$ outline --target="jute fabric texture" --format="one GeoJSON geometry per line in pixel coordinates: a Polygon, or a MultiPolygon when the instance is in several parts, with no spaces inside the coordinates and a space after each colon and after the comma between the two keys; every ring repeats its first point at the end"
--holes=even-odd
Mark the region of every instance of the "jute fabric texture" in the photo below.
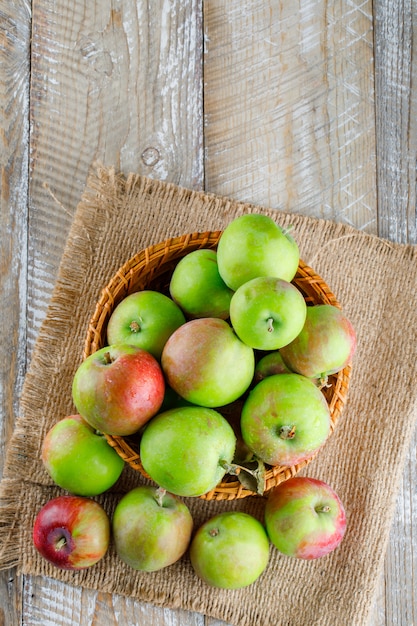
{"type": "MultiPolygon", "coordinates": [[[[50,306],[38,338],[24,386],[15,430],[8,451],[0,494],[0,568],[17,566],[20,573],[48,576],[78,586],[127,595],[162,606],[177,607],[201,612],[238,626],[363,626],[367,622],[387,543],[399,483],[416,419],[417,373],[417,258],[415,246],[395,245],[347,226],[261,207],[179,187],[132,174],[126,177],[109,168],[99,167],[92,172],[73,221],[50,306]],[[356,328],[358,341],[347,405],[335,431],[315,460],[302,473],[328,482],[337,491],[345,505],[348,525],[344,541],[334,553],[311,563],[282,556],[272,546],[269,566],[258,581],[246,589],[231,591],[210,588],[195,576],[187,555],[177,563],[156,573],[138,573],[120,562],[112,546],[100,564],[79,573],[58,570],[36,554],[31,537],[34,518],[43,503],[63,492],[52,484],[40,461],[41,444],[47,431],[58,419],[75,412],[71,396],[72,377],[81,361],[85,334],[101,290],[122,264],[142,248],[175,236],[198,231],[223,229],[234,218],[245,212],[263,212],[291,231],[300,246],[301,258],[324,278],[356,328]]],[[[246,511],[263,520],[264,498],[256,497],[230,502],[209,502],[196,498],[185,499],[193,515],[196,527],[219,511],[235,509],[246,511]]],[[[115,488],[98,498],[110,515],[124,492],[146,480],[127,466],[115,488]]]]}

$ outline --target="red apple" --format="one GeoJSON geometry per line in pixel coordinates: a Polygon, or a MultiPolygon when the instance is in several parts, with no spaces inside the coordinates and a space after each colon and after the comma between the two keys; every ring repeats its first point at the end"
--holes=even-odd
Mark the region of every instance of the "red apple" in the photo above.
{"type": "Polygon", "coordinates": [[[322,481],[316,479],[304,477],[293,477],[282,483],[270,491],[265,508],[265,522],[267,531],[271,541],[279,551],[286,555],[309,560],[321,557],[336,549],[344,537],[346,526],[346,517],[343,505],[339,497],[329,485],[322,481]]]}
{"type": "Polygon", "coordinates": [[[73,400],[79,414],[94,428],[100,432],[112,435],[126,436],[137,432],[160,408],[164,399],[165,387],[164,377],[160,365],[151,354],[138,347],[120,344],[105,347],[87,357],[81,364],[75,374],[72,387],[73,400]]]}
{"type": "Polygon", "coordinates": [[[110,535],[110,524],[108,516],[100,504],[88,498],[68,495],[55,498],[46,503],[37,514],[33,529],[33,541],[36,548],[43,557],[61,569],[76,570],[87,568],[98,562],[106,553],[108,548],[110,535]]]}
{"type": "Polygon", "coordinates": [[[254,372],[255,363],[253,350],[239,339],[226,321],[218,318],[200,318],[188,322],[176,330],[170,337],[165,345],[161,360],[162,368],[166,376],[168,385],[181,396],[193,404],[214,408],[229,404],[241,396],[251,384],[254,372]]]}
{"type": "Polygon", "coordinates": [[[298,336],[290,343],[284,347],[280,351],[284,361],[291,370],[312,379],[321,379],[325,381],[328,375],[336,373],[344,368],[352,359],[356,349],[356,336],[355,331],[351,323],[341,310],[334,306],[326,305],[307,306],[307,314],[304,326],[298,336]]]}

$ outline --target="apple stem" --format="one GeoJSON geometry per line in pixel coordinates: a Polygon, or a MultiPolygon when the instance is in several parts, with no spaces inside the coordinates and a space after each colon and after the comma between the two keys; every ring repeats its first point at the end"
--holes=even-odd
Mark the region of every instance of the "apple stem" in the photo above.
{"type": "Polygon", "coordinates": [[[103,356],[104,363],[107,365],[112,363],[112,359],[110,353],[108,351],[104,353],[103,356]]]}
{"type": "Polygon", "coordinates": [[[155,501],[157,502],[158,506],[163,507],[163,501],[166,494],[166,489],[162,488],[163,487],[158,487],[155,493],[155,501]]]}
{"type": "Polygon", "coordinates": [[[136,333],[140,331],[141,329],[140,324],[135,320],[133,320],[130,325],[129,327],[132,333],[136,333]]]}
{"type": "Polygon", "coordinates": [[[59,550],[63,549],[66,546],[67,542],[66,538],[62,536],[56,544],[56,549],[59,550]]]}
{"type": "Polygon", "coordinates": [[[268,318],[267,321],[268,325],[267,330],[269,332],[273,332],[274,328],[273,323],[274,321],[272,317],[268,318]]]}
{"type": "Polygon", "coordinates": [[[319,387],[320,389],[332,387],[330,386],[332,385],[328,382],[328,378],[327,374],[323,374],[320,376],[319,383],[319,387]]]}
{"type": "Polygon", "coordinates": [[[295,425],[290,425],[286,426],[282,426],[279,431],[279,437],[282,439],[292,439],[294,438],[296,433],[296,429],[295,425]]]}
{"type": "Polygon", "coordinates": [[[320,505],[315,508],[315,509],[317,513],[328,513],[331,511],[331,507],[328,505],[320,505]]]}

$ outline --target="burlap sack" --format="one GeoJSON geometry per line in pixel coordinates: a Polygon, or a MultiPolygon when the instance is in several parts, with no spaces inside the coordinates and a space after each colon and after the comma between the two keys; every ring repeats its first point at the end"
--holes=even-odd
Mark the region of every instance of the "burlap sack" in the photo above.
{"type": "MultiPolygon", "coordinates": [[[[135,597],[159,605],[198,611],[240,626],[365,625],[372,603],[373,593],[384,556],[397,489],[416,416],[417,344],[417,261],[415,247],[395,245],[335,223],[269,210],[131,175],[127,179],[101,167],[92,175],[76,212],[47,317],[39,335],[21,401],[21,410],[9,450],[1,490],[0,533],[0,567],[18,566],[18,572],[51,576],[72,584],[135,597]],[[74,411],[70,393],[72,377],[80,362],[87,325],[101,290],[121,264],[142,248],[172,236],[194,231],[223,229],[230,220],[248,210],[268,213],[284,226],[293,225],[293,233],[300,246],[301,257],[325,279],[357,329],[358,343],[347,407],[335,431],[318,457],[303,472],[326,481],[336,489],[345,504],[349,529],[340,547],[333,554],[309,563],[281,556],[272,548],[269,567],[255,584],[243,590],[225,591],[210,588],[196,578],[187,557],[166,569],[152,574],[135,572],[119,561],[112,546],[104,560],[90,569],[76,574],[58,570],[37,555],[30,538],[36,512],[50,498],[62,492],[52,485],[39,460],[42,438],[56,420],[74,411]]],[[[264,503],[260,498],[248,498],[230,503],[187,499],[197,525],[216,512],[230,507],[245,510],[262,519],[264,503]]],[[[142,480],[138,473],[127,467],[116,488],[99,498],[110,514],[122,493],[142,480]]]]}

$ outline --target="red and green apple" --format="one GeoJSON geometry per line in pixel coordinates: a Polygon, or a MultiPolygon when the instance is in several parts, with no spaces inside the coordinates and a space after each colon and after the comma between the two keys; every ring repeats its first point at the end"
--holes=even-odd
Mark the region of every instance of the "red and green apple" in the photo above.
{"type": "Polygon", "coordinates": [[[310,560],[324,556],[333,551],[339,546],[345,534],[346,526],[346,516],[344,507],[339,497],[332,487],[323,481],[306,477],[293,477],[283,482],[269,492],[265,510],[265,523],[268,535],[274,546],[282,553],[288,556],[310,560]]]}

